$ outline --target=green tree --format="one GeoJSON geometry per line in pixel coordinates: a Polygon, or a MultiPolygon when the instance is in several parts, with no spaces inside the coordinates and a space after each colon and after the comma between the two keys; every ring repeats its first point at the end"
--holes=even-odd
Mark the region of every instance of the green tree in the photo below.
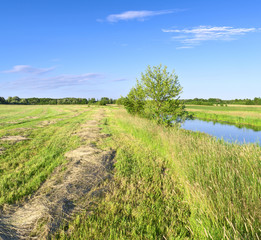
{"type": "Polygon", "coordinates": [[[96,99],[94,98],[92,98],[88,100],[89,105],[90,104],[94,104],[96,101],[96,99]]]}
{"type": "Polygon", "coordinates": [[[13,96],[15,97],[10,98],[12,99],[8,98],[10,102],[10,103],[15,104],[19,104],[21,99],[17,96],[13,96]]]}
{"type": "Polygon", "coordinates": [[[131,114],[145,115],[144,114],[144,107],[146,103],[145,98],[146,100],[145,92],[142,86],[137,79],[137,83],[136,86],[131,89],[124,101],[124,105],[127,111],[131,114]]]}
{"type": "Polygon", "coordinates": [[[171,125],[173,121],[184,119],[187,115],[184,104],[179,100],[182,89],[177,76],[174,71],[171,73],[167,71],[167,67],[162,67],[162,65],[152,67],[148,66],[145,73],[141,73],[141,79],[137,81],[136,87],[132,88],[126,98],[124,104],[128,112],[145,116],[145,117],[156,120],[159,123],[163,123],[167,125],[171,125]]]}
{"type": "Polygon", "coordinates": [[[4,97],[0,97],[0,104],[3,104],[7,103],[4,97]]]}
{"type": "Polygon", "coordinates": [[[105,97],[102,97],[100,101],[99,100],[99,105],[106,105],[110,103],[110,102],[109,98],[105,97]]]}
{"type": "Polygon", "coordinates": [[[124,101],[127,100],[125,98],[121,96],[121,97],[116,100],[116,104],[119,105],[124,105],[124,101]]]}
{"type": "Polygon", "coordinates": [[[20,104],[28,104],[28,103],[27,99],[24,98],[20,100],[20,104]]]}
{"type": "Polygon", "coordinates": [[[12,97],[10,95],[7,99],[7,102],[10,103],[12,102],[12,97]]]}

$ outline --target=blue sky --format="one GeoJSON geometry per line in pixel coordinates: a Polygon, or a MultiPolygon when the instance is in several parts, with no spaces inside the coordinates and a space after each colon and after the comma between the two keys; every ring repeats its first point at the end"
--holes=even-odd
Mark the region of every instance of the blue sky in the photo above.
{"type": "Polygon", "coordinates": [[[66,97],[94,97],[99,98],[105,96],[117,99],[121,95],[125,96],[148,65],[166,64],[171,72],[174,68],[183,88],[182,98],[204,98],[217,97],[225,99],[261,97],[261,0],[221,0],[217,1],[201,0],[185,0],[181,1],[169,0],[156,1],[118,0],[105,1],[69,0],[9,0],[0,2],[0,54],[1,58],[0,71],[0,96],[41,97],[51,97],[55,98],[66,97]]]}

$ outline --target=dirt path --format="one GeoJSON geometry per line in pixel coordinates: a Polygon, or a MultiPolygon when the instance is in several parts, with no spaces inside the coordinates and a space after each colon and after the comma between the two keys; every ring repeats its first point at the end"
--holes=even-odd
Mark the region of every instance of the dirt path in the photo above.
{"type": "Polygon", "coordinates": [[[101,138],[108,136],[100,132],[98,125],[100,121],[104,116],[103,110],[97,110],[93,116],[95,120],[91,120],[82,125],[80,130],[75,133],[81,137],[84,143],[81,147],[65,154],[69,161],[64,171],[60,166],[52,175],[28,201],[22,205],[18,206],[8,206],[0,214],[0,239],[46,239],[50,233],[54,232],[60,225],[62,221],[70,218],[74,214],[89,206],[88,204],[91,200],[91,193],[94,194],[97,187],[100,183],[111,176],[110,172],[113,166],[114,151],[103,151],[97,148],[94,143],[101,138]]]}

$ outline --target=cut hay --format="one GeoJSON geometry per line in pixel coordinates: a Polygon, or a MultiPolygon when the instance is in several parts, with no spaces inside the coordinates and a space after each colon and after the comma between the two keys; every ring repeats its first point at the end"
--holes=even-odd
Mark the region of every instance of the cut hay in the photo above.
{"type": "Polygon", "coordinates": [[[11,141],[16,142],[28,140],[30,139],[22,136],[5,136],[1,138],[0,137],[0,141],[11,141]]]}

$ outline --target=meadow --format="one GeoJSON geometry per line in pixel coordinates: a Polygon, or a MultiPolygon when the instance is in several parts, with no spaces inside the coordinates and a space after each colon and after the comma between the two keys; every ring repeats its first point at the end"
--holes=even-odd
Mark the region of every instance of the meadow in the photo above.
{"type": "Polygon", "coordinates": [[[104,131],[111,134],[110,138],[104,140],[100,147],[117,149],[113,181],[107,182],[103,185],[107,190],[105,195],[101,198],[96,199],[96,204],[84,214],[78,216],[66,227],[66,231],[62,230],[52,237],[59,239],[260,239],[260,213],[261,205],[260,201],[261,191],[260,185],[261,169],[261,147],[252,144],[244,145],[230,144],[201,133],[197,133],[175,128],[167,128],[157,125],[149,120],[129,115],[122,109],[107,109],[107,117],[102,126],[104,131]]]}
{"type": "Polygon", "coordinates": [[[85,106],[28,106],[6,105],[0,105],[0,147],[1,151],[0,158],[0,208],[5,204],[9,204],[18,202],[35,192],[54,170],[58,166],[66,163],[64,153],[81,145],[80,139],[76,136],[72,134],[87,119],[91,117],[93,110],[85,106]]]}
{"type": "MultiPolygon", "coordinates": [[[[0,209],[15,203],[23,203],[27,197],[36,192],[44,181],[48,179],[58,166],[67,166],[69,160],[65,156],[66,152],[73,150],[82,145],[81,139],[74,133],[88,120],[94,120],[96,111],[102,108],[105,112],[100,123],[101,130],[107,137],[91,143],[103,150],[115,150],[113,177],[107,179],[97,187],[99,191],[92,190],[93,194],[86,197],[86,201],[90,203],[85,210],[72,216],[69,222],[64,222],[63,226],[57,232],[52,234],[52,239],[261,239],[260,227],[261,213],[261,147],[253,144],[240,145],[227,143],[221,140],[217,140],[204,133],[193,132],[173,127],[163,127],[147,119],[133,116],[127,113],[125,109],[115,106],[100,107],[96,106],[90,107],[86,105],[74,106],[32,106],[0,105],[0,150],[0,209]],[[17,141],[5,140],[9,137],[17,137],[17,141]],[[19,137],[24,137],[23,141],[18,141],[19,137]]],[[[233,108],[235,113],[240,110],[233,108]]]]}
{"type": "Polygon", "coordinates": [[[261,106],[234,105],[222,106],[210,106],[186,105],[186,110],[194,114],[194,117],[199,119],[220,122],[224,122],[229,123],[235,125],[239,127],[246,127],[251,128],[255,130],[261,130],[261,106]]]}

